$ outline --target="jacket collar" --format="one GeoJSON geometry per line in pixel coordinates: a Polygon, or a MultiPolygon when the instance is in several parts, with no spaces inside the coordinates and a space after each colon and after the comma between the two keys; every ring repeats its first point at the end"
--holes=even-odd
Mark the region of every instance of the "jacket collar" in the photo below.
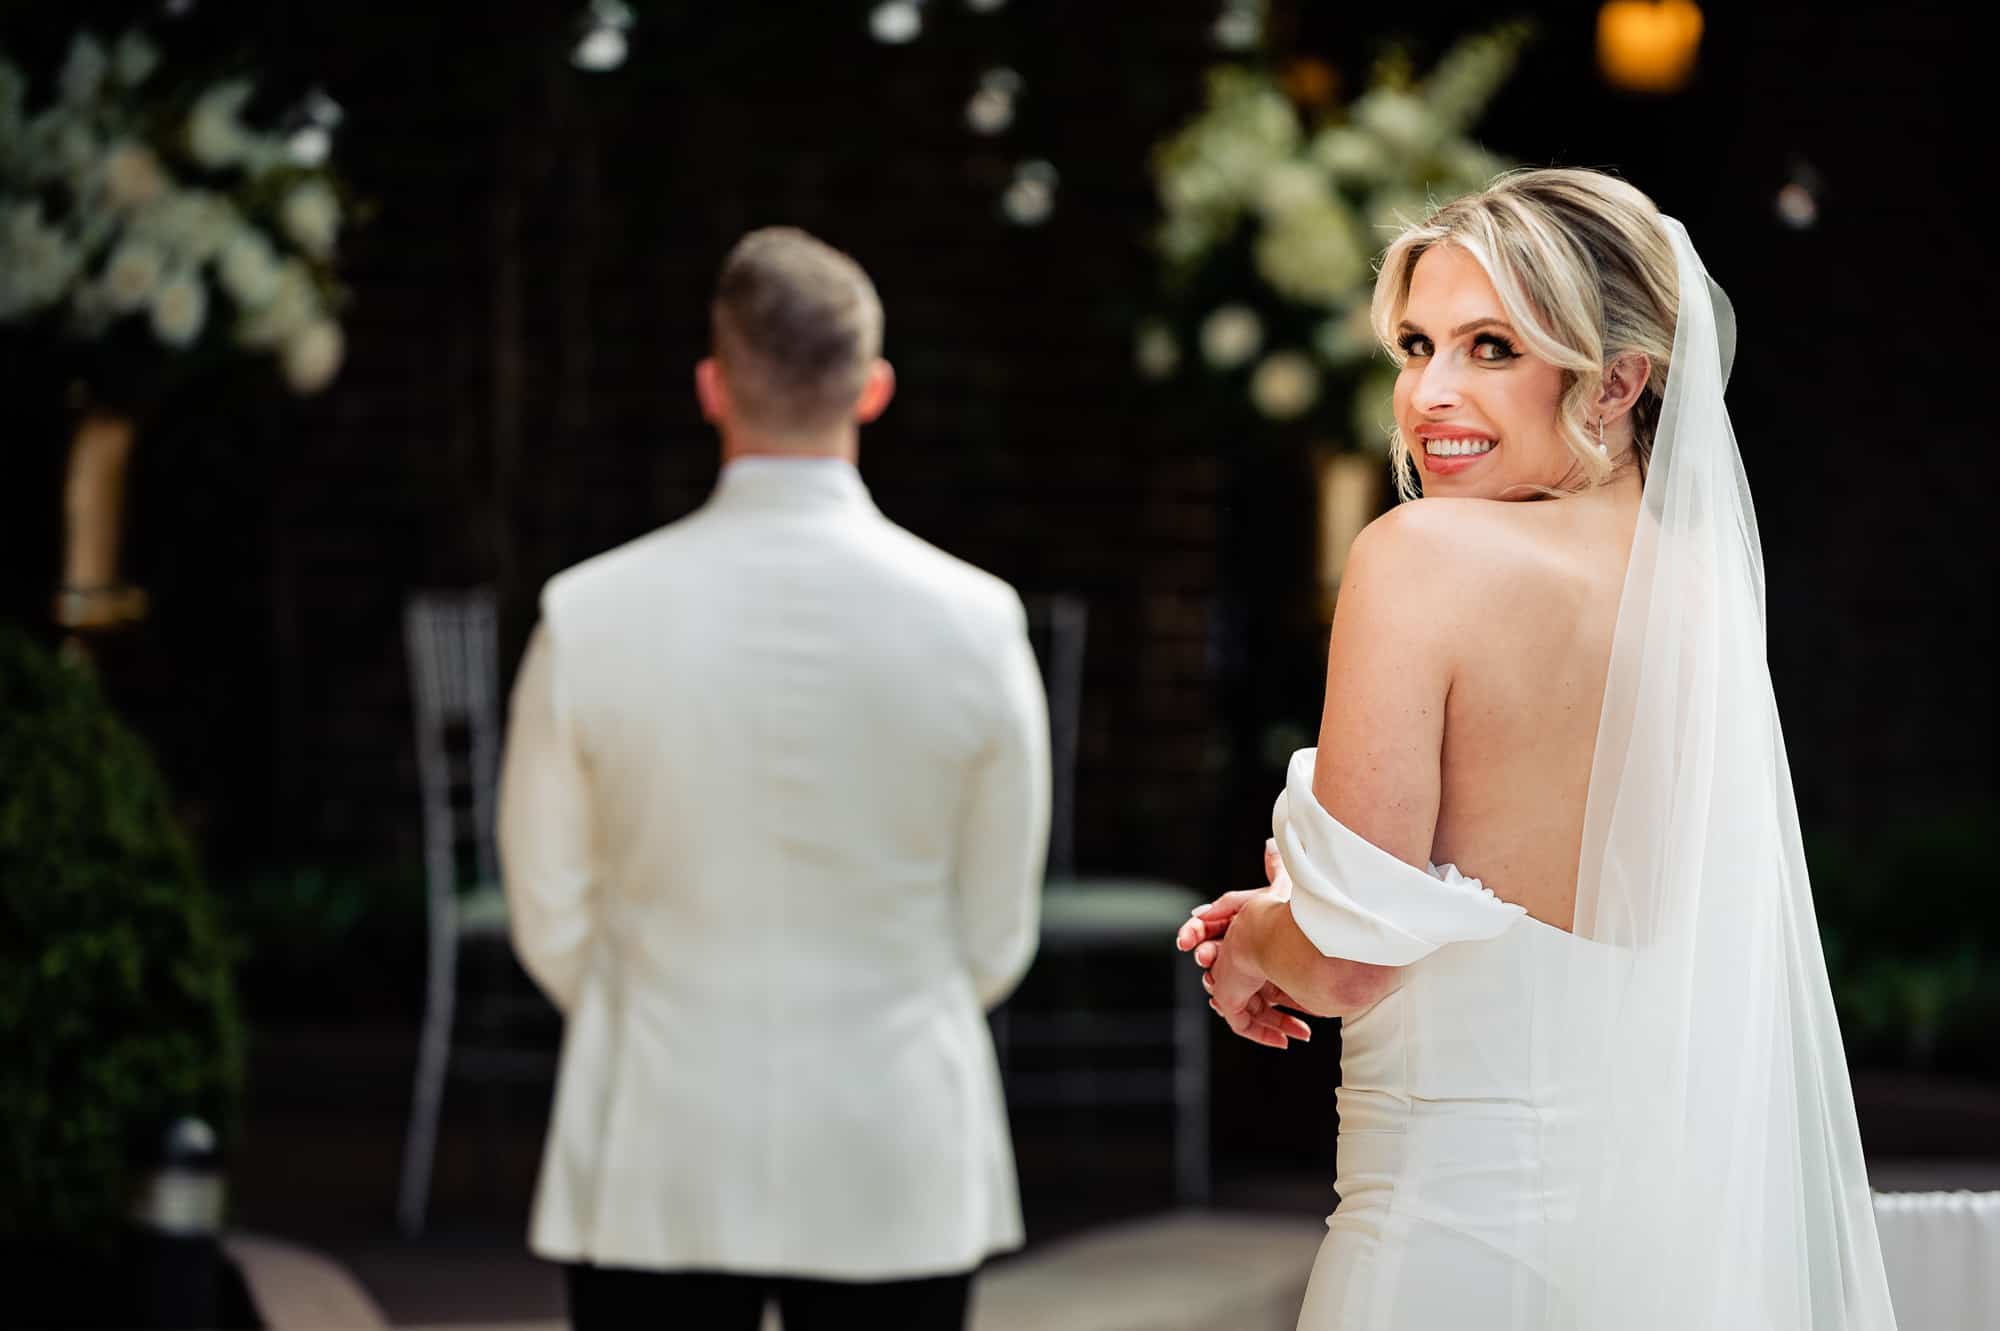
{"type": "Polygon", "coordinates": [[[873,506],[869,492],[856,467],[843,459],[820,457],[799,458],[756,456],[732,460],[721,470],[712,501],[720,505],[792,510],[835,509],[873,506]]]}

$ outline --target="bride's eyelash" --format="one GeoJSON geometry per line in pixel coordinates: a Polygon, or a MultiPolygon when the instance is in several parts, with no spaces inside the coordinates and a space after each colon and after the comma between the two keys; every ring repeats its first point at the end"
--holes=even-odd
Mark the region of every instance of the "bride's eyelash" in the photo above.
{"type": "MultiPolygon", "coordinates": [[[[1519,354],[1518,348],[1504,337],[1491,333],[1480,333],[1472,340],[1475,352],[1482,346],[1493,348],[1497,354],[1482,358],[1492,363],[1516,358],[1519,354]]],[[[1422,354],[1431,354],[1427,351],[1419,352],[1418,346],[1428,346],[1430,339],[1420,332],[1406,331],[1397,338],[1397,345],[1405,357],[1422,354]]]]}

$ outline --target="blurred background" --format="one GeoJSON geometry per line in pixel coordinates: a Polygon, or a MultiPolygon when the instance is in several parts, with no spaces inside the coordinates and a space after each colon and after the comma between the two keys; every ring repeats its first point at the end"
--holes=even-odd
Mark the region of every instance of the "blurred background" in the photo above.
{"type": "Polygon", "coordinates": [[[2000,295],[1976,200],[1991,156],[1973,102],[1980,51],[1954,7],[1916,3],[1841,14],[1807,3],[1352,6],[1321,0],[767,0],[735,4],[546,0],[374,5],[78,2],[0,6],[0,621],[0,1026],[7,1044],[0,1240],[29,1253],[103,1232],[175,1114],[196,1111],[219,1131],[219,1161],[182,1141],[182,1164],[226,1180],[228,1224],[325,1255],[397,1323],[531,1320],[558,1315],[557,1282],[522,1245],[560,1028],[481,917],[479,827],[459,823],[442,869],[425,848],[486,778],[473,763],[440,795],[420,777],[420,734],[456,752],[499,712],[546,577],[700,504],[718,465],[690,389],[715,269],[745,229],[795,223],[856,255],[880,287],[900,397],[863,439],[863,474],[890,518],[1016,584],[1043,626],[1070,835],[1051,870],[1088,897],[1003,1016],[1031,1246],[1019,1262],[1192,1205],[1279,1222],[1309,1250],[1332,1199],[1336,1033],[1279,1055],[1186,1021],[1186,965],[1145,913],[1167,897],[1253,885],[1285,758],[1314,738],[1329,611],[1348,539],[1386,504],[1384,366],[1355,315],[1394,223],[1518,163],[1614,168],[1686,223],[1741,319],[1730,405],[1759,511],[1769,584],[1770,657],[1872,1175],[1917,1186],[1993,1186],[2000,1139],[2000,907],[1985,840],[1994,823],[1993,540],[1984,487],[1986,322],[2000,295]],[[464,715],[420,706],[412,669],[459,620],[410,614],[426,593],[494,607],[465,641],[494,677],[464,715]],[[420,1031],[447,952],[458,1011],[426,1188],[406,1160],[420,1031]],[[465,893],[462,928],[441,939],[431,891],[465,893]]]}

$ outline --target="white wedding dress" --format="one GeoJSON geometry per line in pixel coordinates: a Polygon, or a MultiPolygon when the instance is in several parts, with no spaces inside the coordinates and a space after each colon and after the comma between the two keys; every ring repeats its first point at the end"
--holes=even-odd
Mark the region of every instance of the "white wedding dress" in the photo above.
{"type": "Polygon", "coordinates": [[[1556,1016],[1549,1011],[1574,953],[1592,946],[1527,915],[1448,865],[1425,874],[1368,843],[1327,814],[1312,797],[1314,750],[1296,754],[1273,822],[1294,886],[1293,915],[1323,953],[1401,966],[1400,986],[1362,1014],[1342,1021],[1336,1211],[1312,1274],[1299,1322],[1302,1331],[1342,1328],[1539,1328],[1550,1324],[1547,1245],[1552,1217],[1575,1212],[1550,1170],[1543,1137],[1571,1100],[1553,1083],[1554,1069],[1536,1066],[1534,1032],[1556,1016]]]}

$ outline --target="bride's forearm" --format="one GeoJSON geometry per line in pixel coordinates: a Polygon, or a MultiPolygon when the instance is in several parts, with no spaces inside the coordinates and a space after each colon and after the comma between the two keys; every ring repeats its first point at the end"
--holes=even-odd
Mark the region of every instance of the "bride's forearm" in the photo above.
{"type": "Polygon", "coordinates": [[[1323,955],[1295,922],[1288,901],[1267,898],[1248,907],[1242,924],[1246,924],[1252,959],[1258,970],[1308,1011],[1319,1016],[1345,1017],[1354,1015],[1374,1005],[1400,982],[1398,969],[1323,955]]]}

